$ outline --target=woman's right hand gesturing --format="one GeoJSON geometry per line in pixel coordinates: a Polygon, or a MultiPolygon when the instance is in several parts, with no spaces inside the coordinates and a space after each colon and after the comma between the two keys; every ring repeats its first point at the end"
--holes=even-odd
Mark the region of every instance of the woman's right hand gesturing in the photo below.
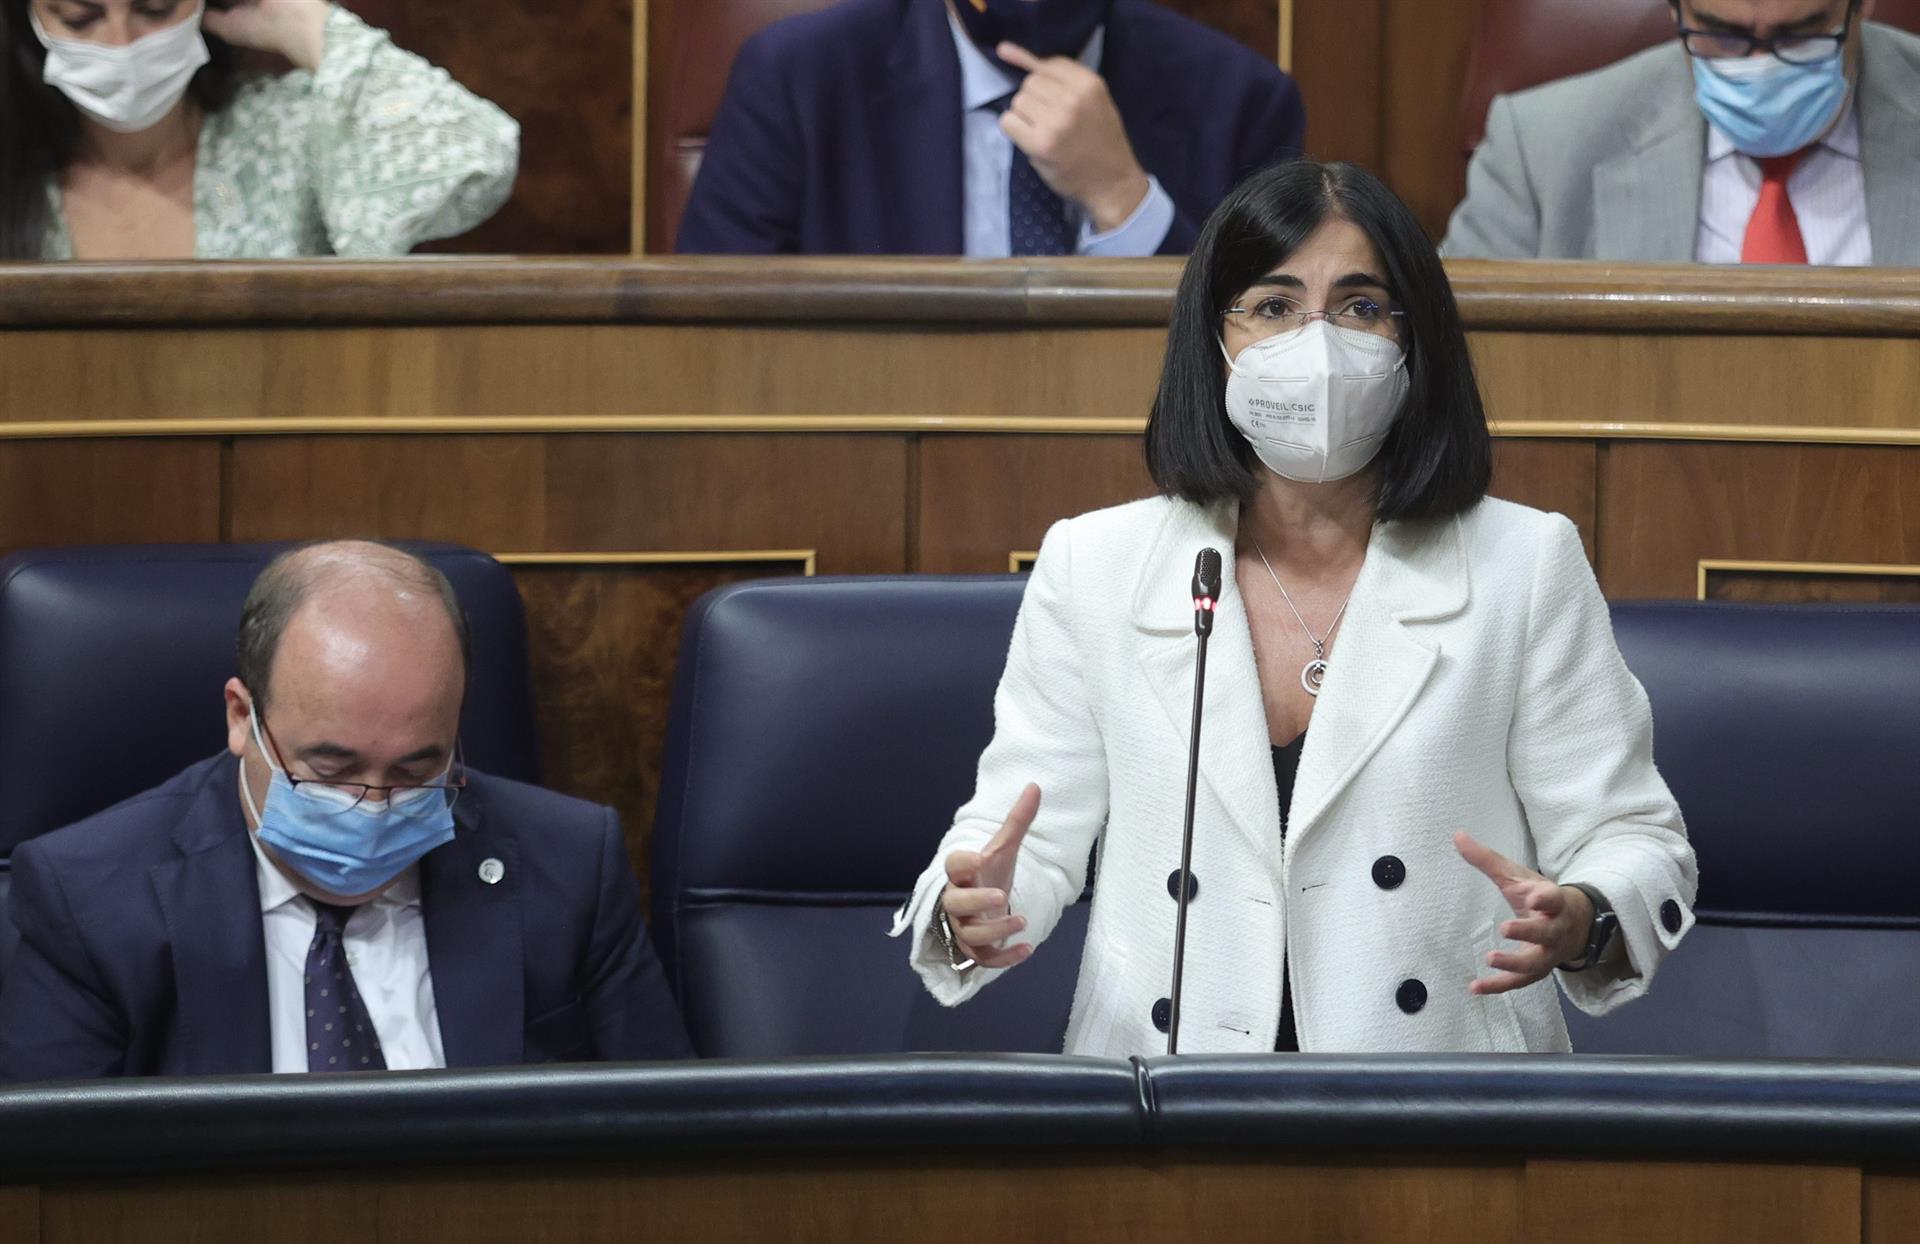
{"type": "Polygon", "coordinates": [[[1004,947],[1000,943],[1028,927],[1024,918],[1011,913],[1008,903],[1020,847],[1038,809],[1042,792],[1036,784],[1027,785],[998,831],[980,852],[957,850],[947,856],[945,865],[949,883],[940,898],[962,952],[983,968],[1006,968],[1022,962],[1032,954],[1030,943],[1004,947]]]}

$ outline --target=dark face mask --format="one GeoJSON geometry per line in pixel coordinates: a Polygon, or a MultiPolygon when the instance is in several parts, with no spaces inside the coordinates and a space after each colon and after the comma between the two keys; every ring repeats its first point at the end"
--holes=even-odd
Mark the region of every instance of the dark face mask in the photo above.
{"type": "Polygon", "coordinates": [[[1065,56],[1078,57],[1097,28],[1107,20],[1113,0],[953,0],[953,8],[970,39],[990,56],[999,42],[1013,42],[1039,57],[1065,56]]]}

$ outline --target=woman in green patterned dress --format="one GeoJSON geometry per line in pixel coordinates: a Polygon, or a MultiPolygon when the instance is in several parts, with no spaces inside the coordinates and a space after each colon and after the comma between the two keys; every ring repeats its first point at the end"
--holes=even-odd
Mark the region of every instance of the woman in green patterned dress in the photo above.
{"type": "Polygon", "coordinates": [[[323,0],[0,0],[0,259],[271,258],[321,255],[400,256],[421,242],[463,233],[491,216],[509,196],[517,166],[519,131],[513,119],[340,7],[323,0]],[[241,49],[276,54],[295,67],[281,76],[246,74],[238,67],[241,49]]]}

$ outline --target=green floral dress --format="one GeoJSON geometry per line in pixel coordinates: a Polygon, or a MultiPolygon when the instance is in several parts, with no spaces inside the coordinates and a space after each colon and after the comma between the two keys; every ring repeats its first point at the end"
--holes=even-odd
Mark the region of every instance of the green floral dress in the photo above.
{"type": "MultiPolygon", "coordinates": [[[[387,36],[336,5],[327,19],[323,57],[317,70],[247,81],[227,108],[204,119],[193,186],[197,259],[282,258],[323,255],[377,257],[403,255],[421,242],[460,234],[489,218],[508,199],[518,166],[519,127],[509,115],[461,87],[444,71],[394,46],[387,36]]],[[[54,211],[43,253],[49,259],[71,259],[73,254],[58,183],[48,186],[54,211]]]]}

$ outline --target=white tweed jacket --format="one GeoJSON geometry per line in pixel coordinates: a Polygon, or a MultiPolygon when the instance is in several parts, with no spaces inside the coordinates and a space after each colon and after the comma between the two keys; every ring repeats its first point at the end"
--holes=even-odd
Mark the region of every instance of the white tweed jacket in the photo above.
{"type": "Polygon", "coordinates": [[[1559,881],[1592,884],[1615,906],[1628,955],[1621,970],[1554,974],[1576,1005],[1598,1014],[1639,995],[1691,924],[1697,871],[1679,810],[1653,763],[1649,701],[1619,655],[1603,598],[1567,519],[1489,499],[1457,519],[1376,527],[1306,738],[1284,840],[1248,621],[1232,575],[1237,509],[1153,499],[1062,521],[1048,533],[1021,606],[976,786],[894,924],[894,935],[911,934],[911,961],[937,999],[954,1006],[993,982],[999,971],[953,971],[929,927],[949,851],[985,845],[1027,781],[1042,786],[1042,806],[1020,854],[1010,897],[1040,955],[1063,910],[1080,895],[1097,851],[1092,913],[1065,1045],[1068,1053],[1118,1057],[1163,1053],[1175,913],[1168,875],[1178,868],[1195,648],[1188,583],[1197,550],[1221,549],[1227,573],[1209,657],[1180,1047],[1185,1053],[1271,1051],[1280,1013],[1283,963],[1289,961],[1301,1049],[1344,1052],[1567,1051],[1570,1042],[1551,983],[1479,999],[1468,992],[1510,911],[1493,885],[1460,858],[1449,840],[1457,829],[1559,881]]]}

